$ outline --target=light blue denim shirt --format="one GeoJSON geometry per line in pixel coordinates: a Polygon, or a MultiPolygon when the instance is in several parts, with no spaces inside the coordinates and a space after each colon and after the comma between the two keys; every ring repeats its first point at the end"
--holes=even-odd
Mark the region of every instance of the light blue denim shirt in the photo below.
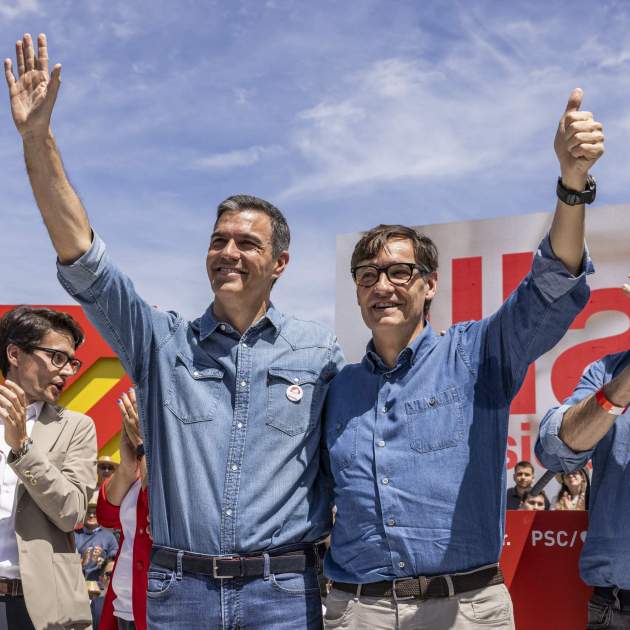
{"type": "Polygon", "coordinates": [[[606,356],[588,366],[572,395],[560,406],[550,409],[541,422],[535,453],[545,467],[556,472],[569,472],[583,466],[592,458],[593,469],[589,503],[589,525],[587,537],[580,558],[580,571],[583,581],[592,586],[630,588],[630,451],[630,412],[621,415],[593,450],[581,452],[572,451],[560,438],[559,433],[564,414],[568,408],[597,391],[630,364],[630,351],[606,356]]]}
{"type": "Polygon", "coordinates": [[[417,575],[434,575],[468,570],[497,562],[502,548],[505,516],[506,460],[509,407],[524,378],[529,364],[556,344],[590,297],[585,275],[593,268],[586,253],[580,276],[574,278],[553,254],[547,236],[534,257],[532,270],[496,313],[485,320],[456,324],[440,337],[428,324],[412,344],[401,352],[393,369],[386,367],[370,344],[362,363],[345,367],[330,386],[325,413],[325,434],[337,508],[331,547],[325,563],[325,575],[340,582],[365,583],[417,575]]]}
{"type": "Polygon", "coordinates": [[[330,526],[330,485],[320,478],[321,412],[329,382],[343,362],[334,334],[317,324],[287,317],[272,307],[242,335],[214,317],[211,306],[201,318],[190,322],[173,312],[163,312],[149,306],[136,292],[131,281],[109,259],[103,241],[95,234],[91,248],[78,260],[69,266],[57,265],[60,283],[83,307],[91,321],[119,356],[125,369],[136,384],[147,455],[152,533],[155,544],[214,556],[267,549],[303,541],[314,541],[328,534],[330,526]],[[302,399],[290,401],[286,390],[293,385],[301,387],[302,399]]]}

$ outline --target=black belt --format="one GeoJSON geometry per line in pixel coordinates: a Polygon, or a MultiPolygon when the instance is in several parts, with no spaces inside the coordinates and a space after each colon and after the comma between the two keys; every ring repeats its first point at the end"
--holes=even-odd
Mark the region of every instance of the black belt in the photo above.
{"type": "MultiPolygon", "coordinates": [[[[238,577],[252,577],[263,576],[265,572],[265,560],[262,553],[269,553],[269,573],[277,574],[295,572],[303,572],[308,568],[319,568],[323,545],[310,543],[306,545],[279,548],[265,552],[256,552],[247,556],[209,556],[184,552],[181,558],[181,571],[209,575],[219,579],[228,579],[238,577]]],[[[172,549],[154,546],[152,553],[152,562],[168,569],[177,570],[179,551],[172,549]]]]}
{"type": "Polygon", "coordinates": [[[626,609],[630,609],[630,590],[619,589],[616,587],[596,587],[594,589],[594,594],[602,597],[611,602],[619,601],[621,608],[626,609]]]}
{"type": "MultiPolygon", "coordinates": [[[[421,599],[447,597],[460,593],[504,583],[503,575],[499,566],[492,566],[465,573],[434,576],[422,576],[398,579],[393,581],[384,581],[362,584],[360,594],[369,597],[393,597],[397,600],[417,598],[421,599]]],[[[346,592],[357,593],[359,584],[333,582],[333,587],[346,592]]]]}
{"type": "Polygon", "coordinates": [[[19,596],[23,596],[22,583],[20,579],[0,578],[0,595],[19,596]]]}

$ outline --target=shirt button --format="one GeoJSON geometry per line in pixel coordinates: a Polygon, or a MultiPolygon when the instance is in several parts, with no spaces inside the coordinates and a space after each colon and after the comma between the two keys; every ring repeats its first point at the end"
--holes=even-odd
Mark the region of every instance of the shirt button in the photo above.
{"type": "Polygon", "coordinates": [[[299,383],[299,379],[298,377],[294,377],[293,380],[295,383],[299,383]]]}
{"type": "Polygon", "coordinates": [[[235,464],[234,463],[231,467],[232,472],[233,471],[237,471],[238,470],[238,466],[235,464]]]}
{"type": "Polygon", "coordinates": [[[144,532],[144,530],[141,526],[138,531],[139,531],[139,534],[143,534],[144,532]]]}
{"type": "Polygon", "coordinates": [[[404,568],[406,565],[407,564],[403,561],[400,561],[398,564],[399,568],[404,568]]]}
{"type": "Polygon", "coordinates": [[[242,380],[240,383],[240,384],[242,387],[246,387],[247,384],[245,380],[242,380]]]}
{"type": "Polygon", "coordinates": [[[432,396],[429,400],[428,403],[430,406],[435,406],[436,402],[437,402],[435,397],[432,396]]]}
{"type": "Polygon", "coordinates": [[[382,480],[382,484],[384,485],[388,485],[389,483],[389,479],[387,478],[383,478],[382,480]]]}
{"type": "Polygon", "coordinates": [[[225,513],[227,516],[231,516],[232,515],[232,511],[231,509],[227,509],[226,508],[225,513]]]}
{"type": "Polygon", "coordinates": [[[223,331],[225,331],[226,327],[223,323],[222,325],[221,323],[220,328],[223,331]]]}
{"type": "Polygon", "coordinates": [[[194,371],[193,374],[194,377],[198,377],[199,376],[199,372],[198,371],[194,371]]]}
{"type": "Polygon", "coordinates": [[[384,377],[385,379],[389,379],[390,378],[390,374],[385,374],[384,377]]]}
{"type": "Polygon", "coordinates": [[[382,413],[387,413],[387,407],[385,404],[382,408],[382,413]]]}
{"type": "Polygon", "coordinates": [[[240,422],[237,423],[237,428],[241,429],[243,426],[244,425],[240,422]]]}
{"type": "Polygon", "coordinates": [[[385,442],[383,440],[380,440],[377,442],[377,446],[380,447],[385,447],[385,442]]]}
{"type": "Polygon", "coordinates": [[[387,524],[388,526],[393,527],[397,524],[396,523],[395,519],[391,518],[389,520],[388,518],[387,524]]]}

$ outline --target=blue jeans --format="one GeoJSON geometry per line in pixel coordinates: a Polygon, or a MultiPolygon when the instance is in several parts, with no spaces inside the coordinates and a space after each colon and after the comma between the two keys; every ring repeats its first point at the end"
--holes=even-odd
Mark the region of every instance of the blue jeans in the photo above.
{"type": "Polygon", "coordinates": [[[322,630],[322,607],[317,572],[312,567],[301,573],[268,574],[262,577],[216,579],[208,575],[171,570],[151,562],[148,575],[147,622],[150,630],[170,630],[200,628],[223,630],[322,630]]]}

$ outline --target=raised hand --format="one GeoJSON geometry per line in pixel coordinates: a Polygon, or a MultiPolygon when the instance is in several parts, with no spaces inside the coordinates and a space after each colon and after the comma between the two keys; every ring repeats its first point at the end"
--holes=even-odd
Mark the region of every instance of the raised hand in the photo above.
{"type": "Polygon", "coordinates": [[[560,164],[562,178],[565,186],[570,189],[580,191],[584,189],[588,172],[604,152],[604,138],[602,124],[594,120],[591,112],[580,110],[582,103],[583,93],[580,88],[576,88],[570,94],[565,111],[560,120],[554,143],[554,148],[560,164]]]}
{"type": "Polygon", "coordinates": [[[0,421],[3,422],[5,429],[5,442],[15,451],[19,450],[24,444],[28,437],[26,426],[26,408],[27,406],[24,391],[15,383],[6,378],[3,385],[0,385],[0,421]]]}
{"type": "Polygon", "coordinates": [[[49,77],[47,45],[46,37],[43,33],[38,36],[38,49],[36,57],[31,34],[25,34],[23,40],[16,42],[16,54],[18,73],[18,80],[14,77],[11,59],[5,59],[4,63],[5,75],[9,91],[13,119],[19,132],[23,137],[27,135],[47,135],[49,127],[51,116],[60,85],[61,64],[55,65],[49,77]]]}

